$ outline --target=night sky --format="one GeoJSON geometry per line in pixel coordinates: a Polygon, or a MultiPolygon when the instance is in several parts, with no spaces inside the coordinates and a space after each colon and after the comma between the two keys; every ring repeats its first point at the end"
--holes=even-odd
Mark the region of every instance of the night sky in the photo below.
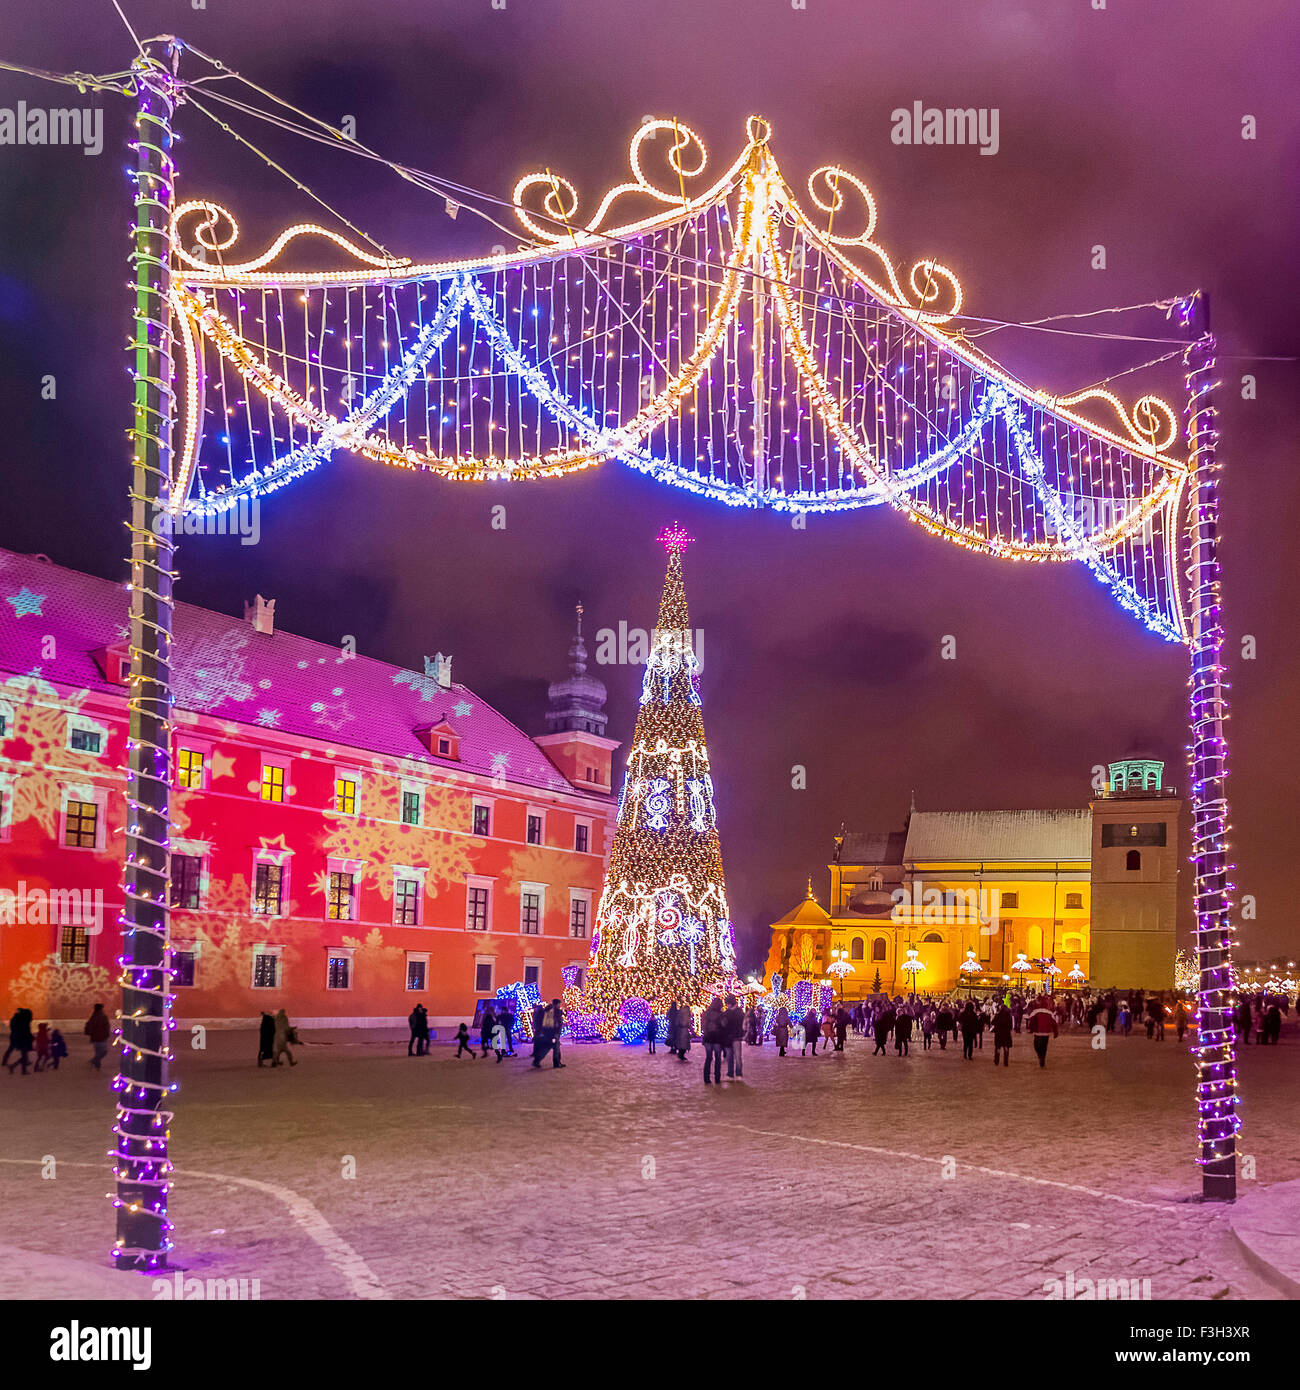
{"type": "MultiPolygon", "coordinates": [[[[207,7],[123,0],[140,35],[173,32],[325,120],[355,116],[357,138],[395,158],[505,198],[521,173],[548,165],[578,186],[588,207],[625,174],[626,141],[644,115],[678,116],[704,135],[719,170],[739,151],[750,111],[772,121],[774,153],[798,194],[813,167],[835,160],[863,176],[879,203],[878,237],[899,263],[933,254],[962,277],[968,314],[1017,322],[1208,289],[1221,345],[1224,591],[1233,702],[1230,792],[1239,888],[1257,900],[1257,920],[1240,924],[1244,957],[1293,952],[1297,649],[1295,362],[1254,359],[1295,355],[1297,207],[1294,84],[1298,18],[1285,0],[1140,6],[1131,0],[941,3],[790,0],[511,0],[503,13],[478,0],[207,0],[207,7]],[[1000,152],[890,144],[890,111],[914,103],[999,108],[1000,152]],[[1106,245],[1108,270],[1090,268],[1093,245],[1106,245]],[[1256,638],[1256,660],[1238,661],[1244,634],[1256,638]],[[1257,400],[1241,400],[1243,374],[1256,376],[1257,400]],[[1257,139],[1242,140],[1244,115],[1257,118],[1257,139]]],[[[704,699],[730,894],[747,963],[756,964],[768,923],[819,884],[838,828],[900,827],[913,789],[922,810],[1084,805],[1093,765],[1140,749],[1167,760],[1167,779],[1185,789],[1185,655],[1128,618],[1081,566],[1014,566],[947,547],[884,509],[811,519],[801,532],[778,514],[741,515],[608,465],[570,480],[459,487],[343,456],[268,501],[258,546],[194,539],[180,548],[178,598],[233,613],[256,592],[276,598],[279,626],[329,643],[353,632],[363,652],[410,667],[435,650],[454,652],[456,676],[531,732],[544,731],[545,682],[563,674],[575,600],[586,603],[588,629],[652,626],[664,562],[653,535],[676,517],[699,539],[685,560],[693,623],[705,631],[704,699]],[[508,506],[506,531],[488,525],[494,503],[508,506]],[[793,765],[807,767],[807,790],[791,790],[793,765]],[[939,658],[946,635],[957,638],[957,661],[939,658]]],[[[129,104],[0,73],[0,106],[103,104],[105,153],[0,147],[0,396],[6,421],[0,545],[123,579],[130,383],[126,367],[129,104]],[[53,374],[58,398],[41,401],[40,378],[53,374]]],[[[387,247],[418,258],[485,252],[503,235],[374,165],[243,122],[240,127],[387,247]]],[[[234,209],[250,248],[316,210],[196,112],[180,113],[179,197],[210,196],[234,209]]],[[[50,8],[1,0],[0,57],[48,69],[121,71],[133,49],[108,0],[78,0],[50,8]]],[[[1158,353],[1149,346],[1008,330],[982,342],[1023,377],[1062,393],[1158,353]]],[[[641,676],[629,667],[606,667],[612,737],[630,738],[641,676]]],[[[1081,326],[1168,334],[1159,313],[1081,326]]]]}

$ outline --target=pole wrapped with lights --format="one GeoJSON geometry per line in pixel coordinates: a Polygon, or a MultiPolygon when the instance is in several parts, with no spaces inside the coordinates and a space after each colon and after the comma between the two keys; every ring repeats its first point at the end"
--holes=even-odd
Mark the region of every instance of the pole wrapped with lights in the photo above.
{"type": "Polygon", "coordinates": [[[174,197],[171,120],[176,99],[176,45],[159,40],[147,46],[133,65],[136,90],[133,268],[136,293],[133,320],[134,421],[131,488],[130,671],[121,965],[122,1001],[115,1041],[120,1053],[113,1148],[117,1225],[112,1257],[118,1268],[147,1270],[164,1266],[171,1246],[168,1204],[172,1170],[168,1155],[170,1112],[164,1107],[174,1087],[169,1078],[171,1006],[168,924],[173,546],[170,526],[157,524],[169,504],[174,402],[169,238],[174,197]]]}
{"type": "Polygon", "coordinates": [[[1196,1084],[1203,1197],[1208,1200],[1235,1200],[1238,1118],[1237,1080],[1231,992],[1232,978],[1231,866],[1227,856],[1226,744],[1224,730],[1227,712],[1222,651],[1223,637],[1218,550],[1219,472],[1214,404],[1216,341],[1209,331],[1209,308],[1202,294],[1180,305],[1182,324],[1191,327],[1199,313],[1201,331],[1184,353],[1190,482],[1187,533],[1187,573],[1191,622],[1189,700],[1192,849],[1198,978],[1197,1032],[1192,1049],[1197,1068],[1196,1084]]]}

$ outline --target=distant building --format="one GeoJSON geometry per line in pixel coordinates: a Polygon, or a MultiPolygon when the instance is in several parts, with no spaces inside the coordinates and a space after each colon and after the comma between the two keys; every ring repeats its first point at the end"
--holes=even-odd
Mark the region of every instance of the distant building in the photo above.
{"type": "MultiPolygon", "coordinates": [[[[582,679],[580,631],[569,680],[552,687],[551,731],[535,741],[451,675],[452,658],[438,654],[411,671],[276,630],[273,603],[259,598],[241,620],[185,604],[176,604],[173,679],[171,922],[176,1016],[183,1020],[247,1021],[282,1007],[303,1024],[344,1026],[401,1023],[418,1000],[442,1023],[472,1017],[477,1001],[514,981],[536,982],[546,997],[561,994],[565,966],[584,968],[614,813],[602,686],[582,679]]],[[[126,589],[28,556],[0,553],[0,1017],[22,1004],[41,1018],[82,1019],[95,999],[117,1008],[129,664],[126,589]]]]}
{"type": "Polygon", "coordinates": [[[962,981],[994,985],[1023,976],[1038,986],[1054,966],[1058,983],[1086,981],[1095,987],[1171,988],[1175,956],[1180,800],[1163,782],[1162,762],[1128,758],[1110,765],[1107,785],[1086,808],[1027,811],[911,811],[901,831],[847,833],[837,838],[830,866],[830,895],[824,909],[812,894],[773,926],[766,973],[779,972],[787,979],[828,979],[827,968],[842,957],[853,967],[843,981],[846,999],[870,994],[877,972],[885,992],[921,992],[949,991],[962,981]]]}

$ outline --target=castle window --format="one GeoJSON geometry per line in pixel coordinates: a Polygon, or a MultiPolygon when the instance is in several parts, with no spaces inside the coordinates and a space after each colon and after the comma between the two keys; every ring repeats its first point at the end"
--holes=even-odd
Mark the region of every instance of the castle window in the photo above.
{"type": "Polygon", "coordinates": [[[1003,892],[1000,898],[1001,904],[1004,908],[1019,909],[1019,896],[1018,892],[1003,892]]]}
{"type": "Polygon", "coordinates": [[[887,940],[882,937],[878,937],[873,940],[872,947],[872,960],[882,962],[887,959],[887,940]]]}
{"type": "Polygon", "coordinates": [[[1126,870],[1133,871],[1141,869],[1141,854],[1139,850],[1131,849],[1126,853],[1126,870]]]}
{"type": "Polygon", "coordinates": [[[942,938],[940,934],[932,932],[922,936],[922,944],[933,943],[942,943],[942,938]]]}
{"type": "Polygon", "coordinates": [[[859,937],[854,937],[851,943],[850,950],[850,959],[853,961],[861,961],[864,957],[864,944],[863,939],[859,937]]]}
{"type": "Polygon", "coordinates": [[[1082,893],[1067,893],[1065,900],[1065,909],[1082,909],[1083,905],[1082,897],[1082,893]]]}

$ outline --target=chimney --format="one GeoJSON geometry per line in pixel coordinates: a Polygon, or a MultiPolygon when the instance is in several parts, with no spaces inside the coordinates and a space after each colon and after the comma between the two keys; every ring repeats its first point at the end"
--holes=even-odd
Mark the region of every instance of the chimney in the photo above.
{"type": "Polygon", "coordinates": [[[452,656],[438,653],[432,658],[424,656],[424,673],[426,677],[435,681],[440,688],[448,690],[451,686],[451,670],[452,656]]]}
{"type": "Polygon", "coordinates": [[[245,603],[244,620],[252,625],[255,631],[269,635],[274,633],[274,621],[275,599],[266,600],[258,593],[254,603],[245,603]]]}

